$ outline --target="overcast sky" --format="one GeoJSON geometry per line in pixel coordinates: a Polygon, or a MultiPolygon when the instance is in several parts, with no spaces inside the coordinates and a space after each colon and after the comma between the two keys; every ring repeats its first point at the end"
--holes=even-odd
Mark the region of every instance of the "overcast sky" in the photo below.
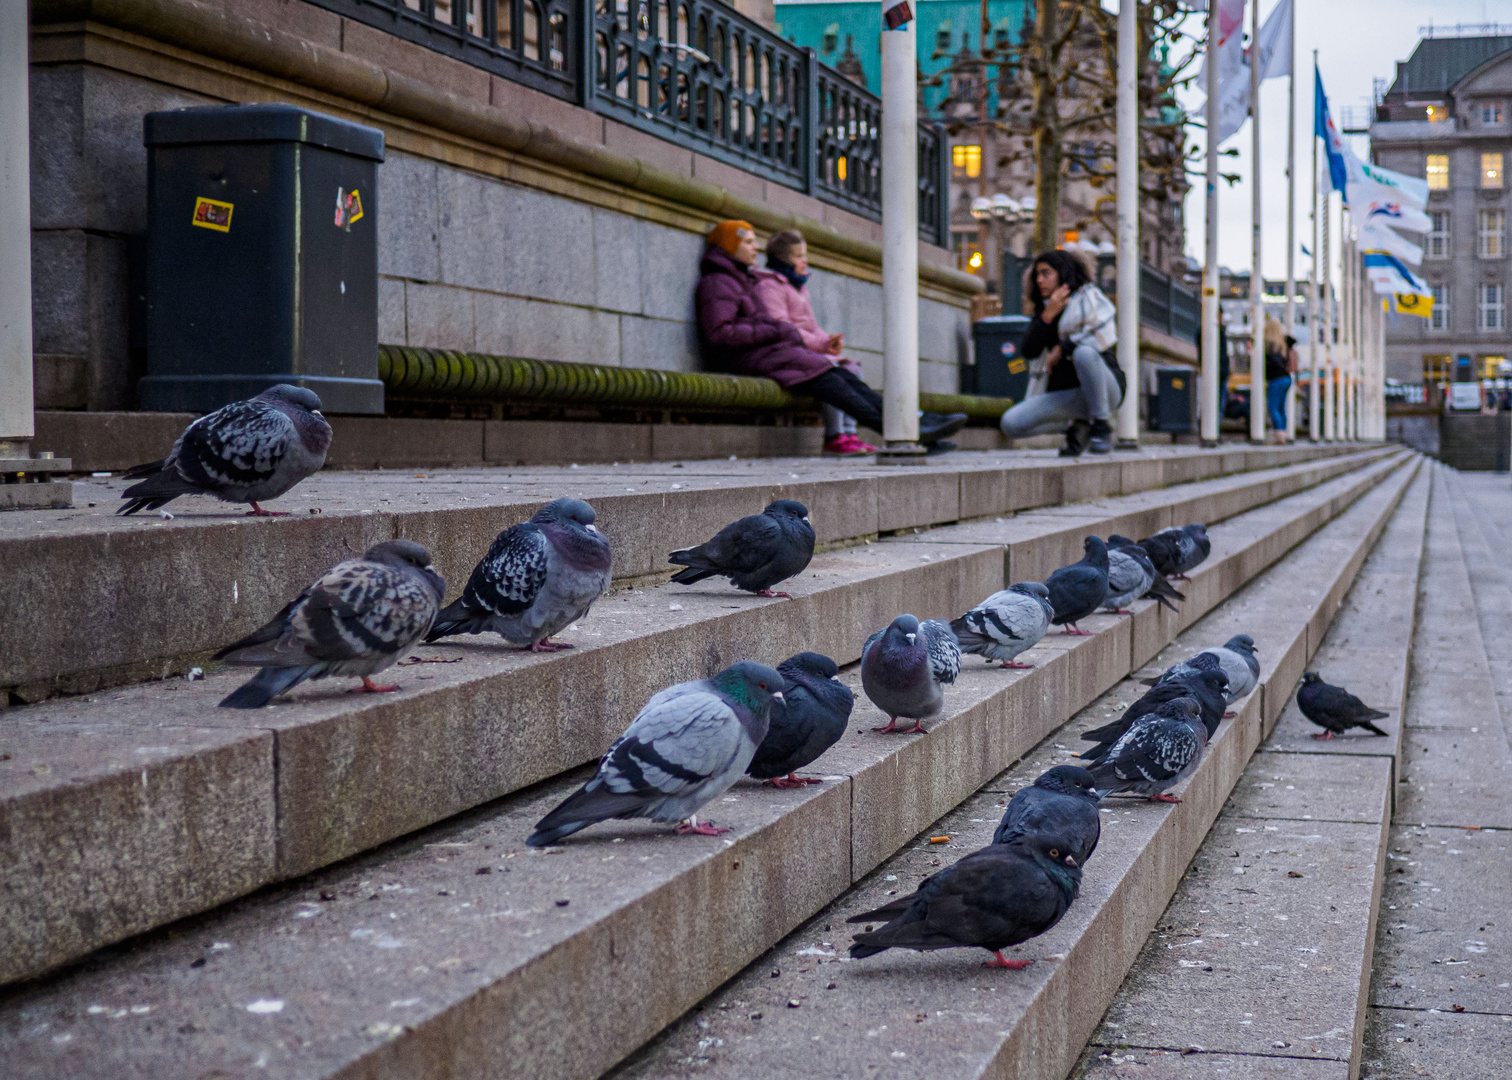
{"type": "MultiPolygon", "coordinates": [[[[1396,60],[1406,60],[1420,38],[1419,28],[1432,20],[1436,27],[1493,20],[1512,23],[1512,6],[1501,0],[1296,0],[1297,140],[1297,242],[1312,248],[1308,221],[1313,93],[1311,52],[1316,47],[1323,83],[1337,122],[1343,107],[1367,105],[1375,77],[1393,78],[1396,60]]],[[[1287,78],[1272,78],[1261,85],[1263,255],[1265,276],[1278,279],[1285,273],[1287,78]]],[[[1251,266],[1251,120],[1247,122],[1222,148],[1238,148],[1239,158],[1220,157],[1220,171],[1242,176],[1234,187],[1219,183],[1219,264],[1238,269],[1251,266]]],[[[1198,175],[1186,203],[1188,253],[1201,259],[1205,242],[1203,189],[1198,175]]],[[[1308,261],[1298,250],[1295,269],[1299,279],[1306,277],[1308,261]]],[[[1189,91],[1182,99],[1191,107],[1201,107],[1202,94],[1189,91]]],[[[1278,0],[1259,0],[1262,23],[1278,0]]],[[[1365,157],[1368,140],[1354,139],[1356,152],[1365,157]]],[[[1191,30],[1201,33],[1200,16],[1195,16],[1191,30]]],[[[1192,135],[1200,145],[1204,132],[1195,131],[1192,135]]]]}

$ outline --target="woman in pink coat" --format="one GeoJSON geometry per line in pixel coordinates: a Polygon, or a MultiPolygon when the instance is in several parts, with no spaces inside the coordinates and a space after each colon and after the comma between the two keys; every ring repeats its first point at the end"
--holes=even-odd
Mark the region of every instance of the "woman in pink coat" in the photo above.
{"type": "MultiPolygon", "coordinates": [[[[797,230],[785,230],[772,235],[766,246],[767,269],[754,271],[757,280],[755,295],[766,316],[797,327],[806,349],[832,357],[835,364],[860,376],[859,365],[842,355],[843,335],[826,333],[816,322],[806,284],[809,276],[805,239],[797,230]]],[[[822,407],[825,429],[824,452],[847,456],[875,453],[876,448],[867,444],[856,435],[857,424],[855,418],[826,403],[822,407]]]]}

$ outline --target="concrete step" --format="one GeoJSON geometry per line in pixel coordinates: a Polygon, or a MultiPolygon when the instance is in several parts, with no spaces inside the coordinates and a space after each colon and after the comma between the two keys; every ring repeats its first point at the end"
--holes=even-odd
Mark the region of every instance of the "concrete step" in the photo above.
{"type": "Polygon", "coordinates": [[[1508,851],[1512,820],[1512,755],[1497,698],[1497,680],[1512,644],[1495,620],[1485,549],[1475,524],[1505,518],[1512,509],[1512,491],[1481,488],[1473,509],[1461,502],[1467,478],[1435,465],[1419,615],[1411,667],[1401,769],[1379,925],[1361,1076],[1369,1080],[1415,1076],[1490,1077],[1500,1075],[1512,1036],[1512,926],[1505,916],[1512,875],[1508,851]]]}
{"type": "MultiPolygon", "coordinates": [[[[289,519],[247,519],[238,508],[198,496],[177,500],[159,516],[115,517],[123,479],[78,482],[74,511],[0,514],[0,610],[7,613],[0,650],[0,708],[9,698],[27,702],[184,673],[225,644],[255,629],[337,560],[400,535],[426,544],[455,595],[495,535],[565,493],[589,499],[597,508],[600,526],[614,543],[616,581],[621,586],[667,577],[666,553],[686,542],[701,542],[733,519],[759,511],[774,498],[794,498],[809,506],[820,544],[836,545],[903,530],[1163,488],[1212,478],[1389,451],[1390,447],[1325,445],[1209,450],[1171,446],[1068,462],[1037,451],[953,454],[931,465],[901,470],[842,460],[792,459],[555,467],[319,473],[277,502],[289,519]]],[[[1329,476],[1352,466],[1340,461],[1329,476]]]]}
{"type": "MultiPolygon", "coordinates": [[[[1053,513],[931,531],[922,536],[829,551],[790,586],[795,600],[774,602],[733,594],[717,583],[691,588],[666,583],[612,594],[570,635],[581,647],[561,654],[528,654],[479,639],[449,641],[415,651],[424,663],[398,670],[400,694],[351,696],[329,683],[299,689],[284,703],[250,714],[214,708],[245,672],[159,682],[10,710],[2,731],[8,760],[0,761],[0,810],[8,827],[0,837],[11,900],[0,917],[16,945],[0,959],[0,982],[26,977],[95,948],[349,856],[598,758],[649,696],[669,684],[706,675],[744,657],[777,660],[807,648],[852,662],[868,634],[905,609],[926,617],[953,617],[1031,565],[1040,572],[1078,556],[1084,531],[1148,533],[1177,521],[1225,519],[1245,505],[1261,507],[1199,576],[1181,618],[1193,619],[1384,476],[1396,458],[1373,453],[1108,498],[1064,518],[1053,513]],[[1355,468],[1320,484],[1320,475],[1355,468]]],[[[1134,619],[1134,656],[1154,650],[1182,623],[1147,610],[1134,619]]],[[[933,802],[897,842],[954,804],[933,802]]]]}
{"type": "Polygon", "coordinates": [[[1104,836],[1084,875],[1080,898],[1054,930],[1004,954],[1045,960],[1022,972],[984,971],[980,956],[958,951],[918,954],[898,950],[858,963],[845,956],[852,930],[844,920],[914,886],[941,865],[989,842],[1009,795],[1054,764],[1071,762],[1082,731],[1106,722],[1146,689],[1132,681],[1122,682],[1056,730],[1021,761],[912,840],[904,849],[610,1075],[616,1080],[677,1077],[844,1076],[1062,1078],[1073,1065],[1256,746],[1271,728],[1316,640],[1312,627],[1340,585],[1348,583],[1412,479],[1416,462],[1402,469],[1190,629],[1157,658],[1161,667],[1241,631],[1254,635],[1262,665],[1260,685],[1219,729],[1202,764],[1181,790],[1179,806],[1115,798],[1104,806],[1104,836]],[[950,836],[944,848],[931,840],[950,836]]]}
{"type": "MultiPolygon", "coordinates": [[[[14,989],[0,1012],[0,1049],[16,1075],[195,1075],[218,1068],[235,1075],[261,1059],[272,1076],[414,1076],[450,1069],[457,1074],[589,1078],[611,1066],[735,973],[1129,671],[1135,618],[1098,617],[1091,638],[1052,637],[1027,656],[1037,667],[1016,673],[969,664],[947,698],[947,713],[924,738],[898,739],[869,732],[881,715],[863,703],[848,737],[820,763],[832,782],[797,793],[739,785],[710,815],[736,830],[725,838],[674,838],[646,823],[613,823],[557,850],[531,851],[522,845],[532,823],[584,777],[586,770],[559,777],[310,876],[96,955],[78,968],[14,989]],[[86,1025],[124,1010],[121,1018],[149,1018],[129,1031],[86,1025]]],[[[1335,512],[1351,522],[1401,485],[1394,458],[1213,527],[1214,555],[1195,575],[1194,595],[1206,595],[1205,578],[1237,578],[1258,544],[1297,545],[1335,512]]],[[[1315,607],[1333,593],[1325,587],[1262,645],[1286,671],[1315,607]]],[[[872,546],[946,562],[965,544],[916,542],[872,546]]],[[[1263,692],[1250,698],[1251,726],[1258,727],[1263,692]]]]}
{"type": "Polygon", "coordinates": [[[1352,1080],[1359,1072],[1384,867],[1388,865],[1386,846],[1424,540],[1431,472],[1422,469],[1359,574],[1309,666],[1391,716],[1380,723],[1391,737],[1352,735],[1320,742],[1311,736],[1319,730],[1301,715],[1293,693],[1274,732],[1251,760],[1073,1072],[1076,1077],[1254,1075],[1295,1075],[1352,1080]]]}

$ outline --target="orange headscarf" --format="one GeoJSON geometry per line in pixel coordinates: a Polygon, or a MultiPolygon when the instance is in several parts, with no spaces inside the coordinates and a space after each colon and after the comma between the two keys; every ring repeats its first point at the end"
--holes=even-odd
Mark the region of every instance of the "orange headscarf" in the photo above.
{"type": "Polygon", "coordinates": [[[739,220],[728,220],[717,223],[707,235],[708,246],[717,247],[733,256],[740,242],[742,229],[754,233],[754,228],[750,223],[739,220]]]}

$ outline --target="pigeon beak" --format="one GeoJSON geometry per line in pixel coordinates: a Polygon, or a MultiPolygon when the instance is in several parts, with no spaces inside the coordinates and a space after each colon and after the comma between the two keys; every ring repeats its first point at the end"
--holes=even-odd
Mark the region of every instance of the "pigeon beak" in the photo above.
{"type": "Polygon", "coordinates": [[[585,525],[585,529],[590,532],[597,534],[600,532],[595,525],[590,523],[585,525]]]}
{"type": "Polygon", "coordinates": [[[1063,860],[1064,864],[1069,867],[1074,868],[1078,865],[1077,864],[1073,855],[1067,854],[1063,860]]]}
{"type": "Polygon", "coordinates": [[[910,645],[914,644],[916,639],[916,634],[912,633],[909,633],[904,635],[907,642],[910,645]]]}
{"type": "Polygon", "coordinates": [[[777,691],[773,692],[772,696],[775,700],[785,702],[785,698],[783,692],[777,691]]]}
{"type": "Polygon", "coordinates": [[[1089,788],[1088,793],[1099,801],[1104,797],[1105,793],[1095,788],[1089,788]]]}
{"type": "Polygon", "coordinates": [[[320,417],[324,420],[323,414],[320,410],[316,409],[317,410],[311,410],[311,414],[314,416],[320,417]]]}

